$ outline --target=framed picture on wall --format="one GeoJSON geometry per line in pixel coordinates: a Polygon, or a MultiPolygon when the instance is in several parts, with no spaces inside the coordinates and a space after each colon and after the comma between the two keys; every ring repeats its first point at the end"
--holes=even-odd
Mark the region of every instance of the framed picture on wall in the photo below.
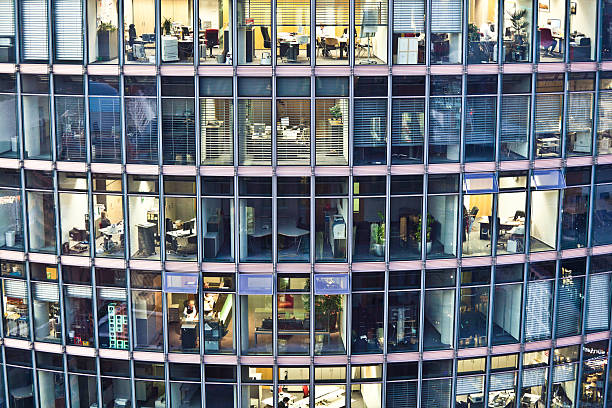
{"type": "Polygon", "coordinates": [[[574,1],[570,2],[570,11],[571,15],[576,15],[577,2],[572,2],[574,1]]]}
{"type": "Polygon", "coordinates": [[[538,5],[539,11],[545,12],[549,12],[550,10],[550,0],[538,0],[538,5]]]}

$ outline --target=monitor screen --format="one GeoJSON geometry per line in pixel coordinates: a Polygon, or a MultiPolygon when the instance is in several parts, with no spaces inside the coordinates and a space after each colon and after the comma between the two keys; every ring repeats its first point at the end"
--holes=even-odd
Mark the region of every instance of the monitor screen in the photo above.
{"type": "Polygon", "coordinates": [[[553,28],[560,28],[561,26],[561,20],[559,19],[548,19],[547,22],[547,24],[553,28]]]}

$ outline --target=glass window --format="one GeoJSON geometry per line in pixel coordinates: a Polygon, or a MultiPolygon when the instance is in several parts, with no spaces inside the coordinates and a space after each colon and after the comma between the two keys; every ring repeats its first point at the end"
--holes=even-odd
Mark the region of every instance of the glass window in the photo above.
{"type": "Polygon", "coordinates": [[[530,252],[553,250],[557,248],[557,220],[559,204],[559,190],[543,190],[537,191],[533,190],[531,194],[530,211],[530,218],[531,222],[530,231],[530,252]]]}
{"type": "Polygon", "coordinates": [[[206,165],[233,165],[233,105],[231,99],[226,99],[200,98],[200,132],[202,152],[201,164],[206,165]]]}
{"type": "Polygon", "coordinates": [[[13,337],[25,339],[31,338],[29,332],[30,322],[28,313],[29,309],[29,299],[26,282],[22,280],[2,279],[4,319],[4,333],[9,337],[13,337]]]}
{"type": "Polygon", "coordinates": [[[129,196],[128,201],[129,208],[130,234],[129,232],[131,256],[135,258],[142,258],[159,259],[159,236],[160,232],[159,219],[159,198],[152,196],[129,196]]]}
{"type": "Polygon", "coordinates": [[[310,2],[307,0],[298,1],[276,0],[276,30],[277,44],[276,55],[278,64],[282,64],[286,63],[293,64],[310,64],[310,2]]]}
{"type": "Polygon", "coordinates": [[[55,227],[55,206],[53,193],[40,191],[27,191],[27,198],[28,230],[29,247],[31,251],[40,252],[55,253],[56,244],[55,227]]]}
{"type": "Polygon", "coordinates": [[[462,59],[462,7],[463,2],[459,0],[432,0],[431,7],[431,63],[454,64],[461,63],[462,59]]]}
{"type": "Polygon", "coordinates": [[[316,30],[316,65],[347,65],[349,58],[348,45],[350,41],[349,30],[349,1],[345,0],[330,0],[317,3],[315,10],[316,30]]]}
{"type": "Polygon", "coordinates": [[[208,261],[233,261],[234,257],[234,200],[231,198],[217,197],[207,197],[202,200],[203,233],[204,247],[204,259],[208,261]]]}
{"type": "Polygon", "coordinates": [[[276,101],[277,117],[277,161],[278,165],[310,165],[310,99],[280,99],[276,101]]]}
{"type": "Polygon", "coordinates": [[[63,287],[65,292],[64,300],[66,320],[66,343],[70,345],[87,346],[94,347],[94,339],[92,294],[92,290],[91,286],[85,286],[67,285],[63,287]]]}
{"type": "Polygon", "coordinates": [[[89,256],[89,245],[90,241],[89,230],[89,202],[87,194],[75,193],[59,193],[60,213],[60,222],[62,254],[71,255],[89,256]]]}
{"type": "MultiPolygon", "coordinates": [[[[14,19],[15,15],[15,0],[9,0],[3,3],[3,14],[0,18],[0,24],[3,28],[0,34],[3,38],[5,42],[5,50],[6,50],[0,58],[0,61],[5,63],[10,62],[15,62],[16,34],[15,23],[14,19]]],[[[4,391],[1,386],[0,390],[4,391]]]]}
{"type": "Polygon", "coordinates": [[[237,16],[238,28],[237,32],[238,60],[239,65],[251,64],[260,65],[271,65],[272,45],[272,34],[271,30],[272,12],[271,0],[259,0],[253,4],[245,0],[239,0],[237,3],[237,16]]]}
{"type": "Polygon", "coordinates": [[[526,292],[526,308],[524,328],[526,341],[535,341],[550,338],[551,334],[552,318],[552,312],[553,292],[554,282],[549,280],[541,280],[528,282],[526,292]]]}
{"type": "Polygon", "coordinates": [[[90,97],[89,100],[90,131],[92,159],[98,162],[121,162],[121,116],[120,99],[117,97],[90,97]]]}
{"type": "Polygon", "coordinates": [[[310,201],[306,198],[284,198],[277,200],[277,222],[278,238],[277,236],[279,262],[307,262],[310,258],[310,201]]]}
{"type": "MultiPolygon", "coordinates": [[[[146,0],[143,2],[136,2],[132,0],[127,0],[123,3],[124,11],[124,40],[124,58],[127,63],[146,63],[155,64],[156,47],[155,24],[155,5],[153,0],[146,0]]],[[[168,48],[166,52],[171,51],[168,48]]],[[[163,15],[167,16],[167,13],[163,15]]]]}
{"type": "Polygon", "coordinates": [[[383,311],[384,306],[383,293],[378,292],[376,293],[354,293],[352,296],[352,339],[351,352],[355,354],[378,353],[382,352],[384,338],[383,333],[384,322],[383,311]]]}
{"type": "Polygon", "coordinates": [[[461,288],[460,297],[460,311],[458,341],[460,348],[477,347],[485,347],[487,344],[488,322],[489,292],[489,286],[484,287],[465,287],[461,288]]]}
{"type": "MultiPolygon", "coordinates": [[[[409,260],[421,258],[422,220],[422,195],[414,195],[412,196],[394,196],[391,198],[390,231],[390,255],[392,260],[409,260]]],[[[399,179],[412,178],[417,178],[412,176],[394,176],[392,179],[392,194],[395,194],[393,182],[400,183],[399,179]]],[[[415,193],[422,193],[422,178],[420,189],[415,193]]]]}
{"type": "Polygon", "coordinates": [[[273,295],[241,295],[241,324],[242,332],[240,337],[241,341],[241,349],[244,354],[265,354],[269,355],[272,353],[273,331],[273,316],[272,309],[273,295]]]}
{"type": "Polygon", "coordinates": [[[597,3],[592,0],[577,0],[570,4],[569,32],[571,33],[569,40],[569,61],[594,61],[596,56],[597,20],[597,3]]]}
{"type": "Polygon", "coordinates": [[[425,61],[425,1],[421,0],[401,0],[393,3],[393,64],[403,65],[408,64],[423,64],[425,61]]]}
{"type": "Polygon", "coordinates": [[[272,135],[272,108],[270,100],[254,99],[243,99],[238,101],[239,164],[244,165],[271,165],[272,135]]]}
{"type": "Polygon", "coordinates": [[[155,96],[156,83],[153,80],[145,82],[146,86],[141,81],[131,80],[132,77],[125,77],[125,81],[126,85],[124,102],[125,106],[126,138],[127,162],[144,163],[158,163],[158,155],[157,118],[157,105],[155,97],[144,97],[147,96],[155,96]]]}
{"type": "MultiPolygon", "coordinates": [[[[568,156],[578,156],[591,155],[592,148],[593,126],[593,116],[594,92],[569,92],[566,119],[567,132],[566,133],[566,148],[568,156]]],[[[574,74],[570,76],[570,91],[573,85],[580,90],[580,82],[592,82],[593,78],[585,77],[584,80],[574,74]]]]}
{"type": "Polygon", "coordinates": [[[60,297],[58,284],[38,282],[32,282],[32,288],[34,327],[34,335],[36,341],[60,343],[62,334],[61,327],[60,297]]]}
{"type": "MultiPolygon", "coordinates": [[[[2,85],[0,89],[0,125],[4,130],[0,136],[0,157],[18,157],[20,141],[18,135],[18,123],[16,119],[17,115],[16,77],[14,74],[1,74],[0,79],[2,85]]],[[[13,8],[12,1],[8,1],[6,4],[13,8]]],[[[13,39],[8,41],[13,41],[13,49],[14,47],[14,32],[13,39]]]]}
{"type": "Polygon", "coordinates": [[[506,63],[519,62],[529,62],[531,59],[531,38],[532,4],[530,1],[520,0],[515,2],[509,2],[504,4],[503,34],[504,46],[503,57],[506,63]]]}
{"type": "MultiPolygon", "coordinates": [[[[162,295],[161,291],[147,289],[149,290],[132,290],[132,308],[133,312],[134,348],[138,350],[161,350],[163,345],[163,337],[160,335],[163,331],[162,326],[163,322],[162,295]]],[[[159,281],[161,286],[161,276],[159,273],[151,274],[141,274],[143,283],[147,286],[152,286],[147,282],[152,282],[159,281]]],[[[134,275],[132,272],[132,279],[134,284],[134,275]]],[[[145,285],[136,285],[140,287],[145,285]]]]}
{"type": "Polygon", "coordinates": [[[280,275],[278,279],[277,310],[277,316],[278,336],[277,341],[279,354],[292,355],[302,355],[309,354],[310,334],[310,297],[309,293],[310,285],[310,279],[305,275],[280,275]]]}
{"type": "Polygon", "coordinates": [[[388,5],[387,1],[370,2],[363,0],[357,0],[355,3],[355,64],[386,64],[388,60],[387,51],[388,16],[388,5]]]}
{"type": "MultiPolygon", "coordinates": [[[[423,159],[424,130],[425,120],[425,102],[424,98],[412,98],[410,99],[394,99],[392,102],[392,114],[391,118],[392,136],[391,159],[393,164],[407,164],[422,163],[423,159]]],[[[410,40],[410,37],[401,37],[410,40]]]]}
{"type": "Polygon", "coordinates": [[[468,14],[467,45],[467,54],[468,64],[488,63],[497,62],[497,57],[498,49],[497,45],[498,33],[498,5],[494,2],[483,2],[477,2],[469,3],[468,14]]]}
{"type": "Polygon", "coordinates": [[[22,61],[44,62],[49,60],[48,38],[49,34],[48,15],[48,2],[39,0],[29,0],[19,6],[20,16],[21,42],[21,57],[22,61]]]}
{"type": "Polygon", "coordinates": [[[458,196],[454,195],[428,195],[426,230],[426,250],[428,258],[436,258],[455,257],[457,249],[457,232],[458,196]]]}
{"type": "MultiPolygon", "coordinates": [[[[200,346],[199,325],[199,304],[197,294],[198,293],[167,293],[168,321],[168,342],[170,351],[189,352],[194,352],[198,351],[200,346]]],[[[197,280],[197,275],[193,275],[182,279],[197,280]]],[[[197,283],[194,289],[197,291],[197,283]]],[[[167,275],[165,279],[170,279],[167,275]]]]}
{"type": "MultiPolygon", "coordinates": [[[[120,195],[113,195],[93,194],[94,218],[94,228],[95,256],[100,257],[123,257],[125,248],[124,218],[123,211],[123,197],[120,195]]],[[[112,185],[117,183],[121,184],[120,180],[100,180],[112,185]]]]}
{"type": "Polygon", "coordinates": [[[543,3],[538,8],[538,13],[537,17],[538,25],[538,29],[536,33],[536,42],[538,62],[561,62],[564,60],[565,48],[565,19],[566,7],[560,7],[554,4],[543,3]]]}
{"type": "MultiPolygon", "coordinates": [[[[200,64],[231,64],[232,46],[232,13],[233,7],[231,1],[226,0],[218,2],[204,2],[198,3],[198,25],[199,39],[198,44],[200,64]]],[[[193,58],[193,46],[191,42],[195,32],[194,28],[189,26],[191,22],[184,21],[180,33],[175,32],[175,37],[179,37],[179,54],[181,54],[181,47],[184,47],[185,56],[178,55],[181,61],[185,60],[190,61],[189,57],[193,58]],[[186,40],[189,41],[187,48],[181,43],[186,40]]],[[[189,15],[192,3],[186,1],[187,15],[189,15]]]]}
{"type": "Polygon", "coordinates": [[[68,377],[69,381],[68,381],[71,404],[71,408],[76,408],[81,406],[80,404],[87,406],[98,404],[97,385],[97,377],[92,376],[69,374],[68,377]]]}
{"type": "Polygon", "coordinates": [[[127,294],[125,289],[121,288],[98,288],[97,300],[98,306],[98,327],[99,347],[112,349],[125,350],[129,349],[128,317],[127,306],[127,294]]]}
{"type": "Polygon", "coordinates": [[[386,164],[387,117],[387,99],[355,99],[354,104],[354,119],[353,150],[353,161],[355,165],[372,164],[386,164]]]}
{"type": "Polygon", "coordinates": [[[316,165],[348,165],[348,144],[349,122],[349,103],[348,99],[340,98],[342,99],[316,99],[315,112],[316,165]]]}
{"type": "Polygon", "coordinates": [[[88,46],[89,52],[88,63],[109,63],[118,64],[118,44],[120,32],[118,28],[118,2],[114,0],[106,2],[91,2],[87,3],[87,14],[88,46]]]}
{"type": "Polygon", "coordinates": [[[389,296],[388,348],[389,352],[395,352],[414,351],[418,350],[419,328],[420,293],[416,291],[408,292],[390,292],[389,296]]]}
{"type": "Polygon", "coordinates": [[[579,390],[580,404],[583,406],[600,407],[604,407],[605,383],[605,378],[608,362],[608,341],[599,341],[597,342],[586,343],[582,345],[583,353],[583,360],[581,384],[579,390]]]}
{"type": "Polygon", "coordinates": [[[464,154],[466,162],[493,161],[495,152],[497,98],[493,96],[466,97],[464,138],[465,150],[464,154]]]}
{"type": "Polygon", "coordinates": [[[353,198],[353,252],[354,260],[383,260],[385,253],[386,232],[385,198],[373,198],[353,198]]]}
{"type": "Polygon", "coordinates": [[[165,197],[165,224],[166,258],[177,260],[195,260],[197,257],[196,199],[188,197],[165,197]]]}
{"type": "MultiPolygon", "coordinates": [[[[0,248],[4,249],[23,250],[24,242],[23,207],[21,197],[19,190],[5,189],[0,189],[0,248]]],[[[2,174],[0,177],[5,177],[2,174]]]]}
{"type": "Polygon", "coordinates": [[[429,115],[430,119],[429,136],[429,163],[442,162],[455,162],[459,160],[460,138],[461,128],[461,99],[454,97],[438,97],[430,99],[430,108],[429,115]]]}
{"type": "Polygon", "coordinates": [[[195,111],[194,100],[191,98],[168,98],[166,97],[162,99],[162,131],[163,153],[163,160],[165,164],[186,165],[195,164],[195,111]]]}
{"type": "MultiPolygon", "coordinates": [[[[22,95],[22,112],[24,143],[25,158],[50,160],[51,156],[50,123],[49,119],[50,111],[50,99],[48,95],[22,95]]],[[[41,86],[47,88],[40,91],[31,90],[37,93],[48,93],[48,78],[40,78],[41,86]]],[[[25,83],[21,91],[25,93],[29,91],[28,87],[25,83]]]]}

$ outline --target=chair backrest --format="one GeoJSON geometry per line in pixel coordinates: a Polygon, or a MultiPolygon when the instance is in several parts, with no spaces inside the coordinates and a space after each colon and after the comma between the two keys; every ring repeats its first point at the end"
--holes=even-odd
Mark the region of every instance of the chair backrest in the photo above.
{"type": "Polygon", "coordinates": [[[325,40],[325,44],[328,46],[337,46],[338,44],[339,43],[337,38],[330,37],[326,37],[325,40]]]}
{"type": "Polygon", "coordinates": [[[260,27],[263,38],[265,42],[270,42],[270,38],[268,30],[268,28],[262,26],[260,27]]]}
{"type": "Polygon", "coordinates": [[[205,32],[205,37],[208,43],[212,43],[212,45],[217,45],[218,43],[218,29],[206,29],[205,32]]]}
{"type": "Polygon", "coordinates": [[[541,28],[540,31],[540,40],[542,43],[552,41],[552,33],[550,28],[541,28]]]}
{"type": "Polygon", "coordinates": [[[588,37],[581,37],[580,40],[579,45],[582,46],[590,46],[591,44],[591,39],[588,37]]]}

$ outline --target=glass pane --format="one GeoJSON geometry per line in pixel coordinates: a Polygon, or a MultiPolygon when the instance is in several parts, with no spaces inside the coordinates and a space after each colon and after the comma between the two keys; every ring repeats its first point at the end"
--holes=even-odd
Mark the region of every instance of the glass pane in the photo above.
{"type": "Polygon", "coordinates": [[[238,105],[239,163],[242,165],[271,165],[271,152],[272,120],[271,101],[267,100],[239,100],[238,105]]]}
{"type": "Polygon", "coordinates": [[[556,249],[557,239],[557,223],[559,190],[550,190],[546,191],[532,191],[531,202],[530,252],[550,250],[556,249]]]}
{"type": "Polygon", "coordinates": [[[273,330],[273,322],[272,305],[273,297],[270,295],[248,295],[246,296],[241,296],[241,344],[241,349],[244,354],[266,354],[270,355],[272,352],[273,330]]]}
{"type": "Polygon", "coordinates": [[[383,335],[384,319],[383,314],[384,308],[383,293],[357,293],[352,295],[352,339],[351,352],[354,354],[379,353],[382,351],[384,338],[383,335]]]}
{"type": "Polygon", "coordinates": [[[506,63],[517,62],[527,62],[531,60],[531,32],[532,10],[532,2],[523,0],[504,3],[503,37],[504,43],[504,59],[506,63]]]}
{"type": "Polygon", "coordinates": [[[156,51],[155,22],[155,5],[153,0],[146,0],[141,3],[137,3],[132,0],[126,0],[124,3],[124,26],[127,27],[127,33],[124,33],[125,48],[124,53],[126,63],[145,63],[154,64],[156,51]]]}
{"type": "Polygon", "coordinates": [[[155,98],[137,98],[125,97],[126,138],[127,162],[140,163],[158,163],[158,147],[157,124],[157,104],[155,98]]]}
{"type": "Polygon", "coordinates": [[[272,13],[271,0],[259,0],[253,3],[246,0],[238,0],[236,13],[238,26],[237,51],[239,65],[251,64],[260,65],[271,65],[271,49],[272,45],[271,30],[272,13]]]}
{"type": "Polygon", "coordinates": [[[277,0],[276,5],[276,28],[277,42],[278,46],[276,51],[277,61],[278,64],[290,63],[291,64],[310,64],[310,1],[306,0],[291,1],[289,0],[277,0]]]}
{"type": "Polygon", "coordinates": [[[355,1],[355,64],[386,64],[387,62],[388,5],[387,1],[369,2],[362,0],[355,1]]]}
{"type": "Polygon", "coordinates": [[[121,162],[121,126],[120,103],[119,98],[90,97],[89,104],[91,148],[93,161],[108,162],[121,162]]]}
{"type": "Polygon", "coordinates": [[[132,297],[133,322],[135,349],[146,350],[160,350],[163,344],[162,331],[163,318],[162,311],[162,293],[154,291],[132,290],[132,297]]]}
{"type": "Polygon", "coordinates": [[[40,252],[55,253],[56,248],[55,223],[55,206],[53,193],[37,192],[27,192],[28,231],[29,247],[31,251],[40,252]]]}
{"type": "Polygon", "coordinates": [[[157,197],[145,196],[130,196],[128,201],[129,207],[130,235],[129,233],[131,256],[135,258],[142,258],[159,259],[159,236],[160,232],[159,221],[159,200],[157,197]]]}
{"type": "Polygon", "coordinates": [[[232,100],[228,99],[200,99],[200,132],[202,152],[201,164],[206,165],[233,165],[233,109],[232,100]]]}
{"type": "Polygon", "coordinates": [[[18,190],[0,189],[0,249],[23,250],[24,240],[23,210],[21,196],[18,190]]]}
{"type": "Polygon", "coordinates": [[[278,256],[279,262],[307,262],[310,258],[310,199],[302,198],[300,199],[277,199],[277,210],[278,216],[277,225],[278,235],[277,239],[278,247],[278,256]]]}
{"type": "Polygon", "coordinates": [[[239,208],[240,230],[240,257],[241,261],[271,261],[272,257],[272,204],[270,199],[241,199],[239,208]]]}
{"type": "Polygon", "coordinates": [[[202,213],[204,256],[204,260],[229,261],[233,261],[234,257],[234,200],[229,198],[205,198],[202,202],[202,213]]]}
{"type": "Polygon", "coordinates": [[[389,294],[388,350],[392,352],[413,351],[418,350],[419,323],[420,297],[419,292],[395,292],[389,294]]]}
{"type": "Polygon", "coordinates": [[[170,351],[191,352],[195,352],[199,350],[199,308],[197,295],[189,293],[167,293],[168,321],[168,343],[170,351]]]}

